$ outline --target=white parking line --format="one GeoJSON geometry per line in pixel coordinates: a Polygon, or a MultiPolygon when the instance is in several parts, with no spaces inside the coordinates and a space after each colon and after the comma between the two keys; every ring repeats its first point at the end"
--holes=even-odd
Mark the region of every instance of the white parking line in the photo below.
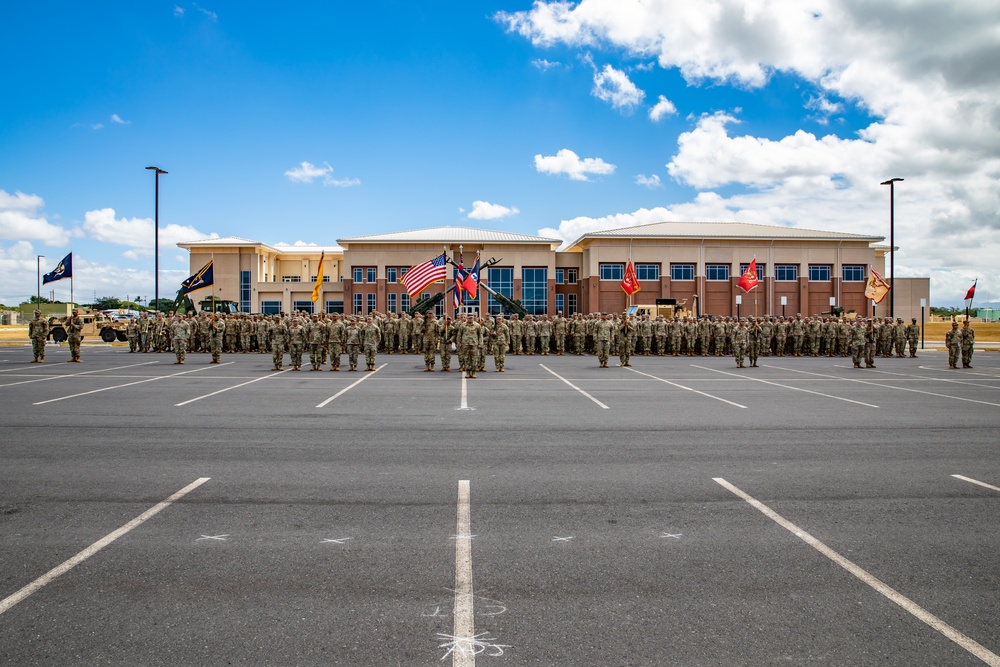
{"type": "Polygon", "coordinates": [[[122,536],[131,531],[210,479],[206,477],[198,479],[111,533],[107,535],[66,561],[0,602],[0,614],[4,613],[17,604],[58,577],[67,572],[122,536]]]}
{"type": "Polygon", "coordinates": [[[547,367],[543,364],[539,364],[542,368],[574,389],[585,396],[603,409],[609,409],[609,407],[595,398],[585,391],[581,389],[568,380],[564,378],[547,367]]]}
{"type": "Polygon", "coordinates": [[[829,559],[927,625],[937,631],[992,667],[1000,667],[1000,657],[969,637],[962,633],[869,573],[771,509],[767,506],[721,478],[712,478],[719,484],[751,505],[773,521],[787,530],[829,559]]]}
{"type": "Polygon", "coordinates": [[[971,478],[956,474],[953,474],[952,477],[974,484],[996,491],[1000,492],[1000,487],[994,486],[971,478]]]}
{"type": "MultiPolygon", "coordinates": [[[[212,370],[212,367],[202,367],[204,368],[194,369],[146,379],[137,381],[89,391],[53,399],[33,403],[33,405],[41,405],[93,394],[155,381],[187,374],[208,370],[212,370]]],[[[236,362],[227,362],[221,365],[223,366],[231,364],[236,362]]]]}
{"type": "Polygon", "coordinates": [[[384,363],[371,373],[366,374],[350,385],[324,401],[317,405],[316,408],[322,408],[342,395],[354,387],[371,377],[387,365],[387,363],[384,363]]]}
{"type": "Polygon", "coordinates": [[[472,542],[470,498],[470,480],[460,480],[458,484],[455,560],[456,567],[455,580],[455,594],[453,636],[460,642],[468,639],[468,647],[461,643],[452,650],[453,666],[475,666],[474,627],[474,608],[472,562],[472,542]]]}
{"type": "Polygon", "coordinates": [[[461,402],[459,410],[470,410],[468,403],[467,377],[463,372],[461,382],[461,402]]]}
{"type": "MultiPolygon", "coordinates": [[[[857,383],[874,386],[882,388],[923,394],[943,398],[992,406],[996,407],[1000,407],[1000,403],[994,403],[985,401],[981,401],[920,390],[890,385],[886,385],[875,382],[857,379],[798,370],[794,370],[795,372],[849,382],[857,383]]],[[[782,370],[793,370],[783,367],[767,366],[771,368],[778,368],[782,370]]]]}
{"type": "Polygon", "coordinates": [[[0,385],[0,388],[5,387],[52,380],[86,375],[124,369],[139,366],[160,363],[157,361],[151,361],[142,363],[116,367],[86,371],[81,372],[47,376],[39,378],[0,385]]]}
{"type": "Polygon", "coordinates": [[[726,399],[703,392],[677,383],[630,368],[631,371],[650,378],[670,385],[682,389],[716,400],[723,402],[742,409],[747,409],[747,406],[730,401],[726,399]]]}
{"type": "MultiPolygon", "coordinates": [[[[920,380],[925,381],[950,383],[990,389],[1000,390],[1000,386],[991,385],[946,378],[931,377],[926,375],[917,375],[870,369],[866,369],[866,374],[869,373],[877,375],[881,374],[903,378],[920,380]]],[[[834,365],[838,368],[852,368],[842,365],[834,365]]]]}
{"type": "MultiPolygon", "coordinates": [[[[694,367],[742,379],[750,380],[801,392],[807,393],[864,406],[877,409],[879,406],[841,397],[810,390],[752,377],[747,375],[739,374],[698,366],[692,364],[694,367]]],[[[784,370],[788,370],[780,367],[766,366],[772,368],[778,368],[784,370]]]]}
{"type": "Polygon", "coordinates": [[[273,375],[269,375],[261,377],[230,387],[226,388],[176,404],[175,407],[181,407],[194,402],[207,398],[257,382],[271,378],[286,372],[291,369],[285,369],[273,375]]]}

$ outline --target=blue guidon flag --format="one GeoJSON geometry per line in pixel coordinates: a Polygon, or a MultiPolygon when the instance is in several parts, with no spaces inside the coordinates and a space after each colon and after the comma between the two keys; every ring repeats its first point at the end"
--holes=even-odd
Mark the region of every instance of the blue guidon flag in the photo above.
{"type": "Polygon", "coordinates": [[[45,274],[42,279],[43,284],[60,280],[66,278],[72,278],[72,252],[61,260],[57,266],[51,273],[45,274]]]}
{"type": "Polygon", "coordinates": [[[208,287],[214,284],[213,259],[193,275],[182,282],[181,289],[181,294],[184,295],[202,288],[208,287]]]}

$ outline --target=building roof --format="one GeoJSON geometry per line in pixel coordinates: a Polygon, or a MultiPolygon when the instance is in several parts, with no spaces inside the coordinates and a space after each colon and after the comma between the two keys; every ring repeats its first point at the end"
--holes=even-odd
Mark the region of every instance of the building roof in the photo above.
{"type": "Polygon", "coordinates": [[[184,248],[189,250],[197,248],[212,247],[251,247],[260,248],[274,253],[285,254],[314,254],[318,252],[343,253],[344,248],[334,245],[327,246],[317,245],[294,245],[280,244],[270,245],[262,242],[233,236],[194,240],[186,242],[178,243],[178,247],[184,248]]]}
{"type": "Polygon", "coordinates": [[[353,243],[384,243],[397,244],[430,243],[449,244],[466,242],[470,243],[509,244],[535,244],[558,245],[562,243],[561,239],[536,236],[507,232],[464,227],[442,226],[437,227],[390,233],[368,235],[337,239],[338,243],[342,245],[353,243]]]}
{"type": "Polygon", "coordinates": [[[670,221],[629,227],[618,228],[584,234],[568,245],[567,250],[573,249],[585,240],[607,238],[652,238],[735,239],[785,240],[847,240],[873,243],[884,240],[882,236],[823,231],[789,227],[736,222],[674,222],[670,221]]]}

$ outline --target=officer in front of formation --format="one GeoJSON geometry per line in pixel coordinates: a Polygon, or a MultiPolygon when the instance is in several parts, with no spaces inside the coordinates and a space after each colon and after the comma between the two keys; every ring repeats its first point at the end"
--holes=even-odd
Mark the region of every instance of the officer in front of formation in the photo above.
{"type": "Polygon", "coordinates": [[[41,316],[41,311],[37,310],[34,313],[34,319],[29,322],[29,337],[32,343],[33,357],[32,363],[44,363],[45,349],[45,345],[49,330],[49,325],[47,320],[41,316]]]}

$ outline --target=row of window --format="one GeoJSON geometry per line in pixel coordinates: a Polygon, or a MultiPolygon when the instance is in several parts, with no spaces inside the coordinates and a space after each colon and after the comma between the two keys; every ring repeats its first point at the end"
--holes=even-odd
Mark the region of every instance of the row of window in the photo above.
{"type": "MultiPolygon", "coordinates": [[[[601,280],[620,281],[624,279],[625,263],[601,263],[599,267],[601,280]]],[[[705,276],[708,281],[730,281],[731,266],[727,264],[706,264],[705,269],[705,276]]],[[[670,264],[671,281],[694,281],[696,264],[670,264]]],[[[777,264],[775,268],[775,281],[797,281],[799,276],[799,265],[791,264],[777,264]]],[[[865,265],[843,265],[842,270],[842,281],[847,282],[865,282],[866,269],[865,265]]],[[[641,281],[646,280],[655,281],[660,279],[660,264],[635,264],[636,277],[641,281]]],[[[813,282],[827,282],[831,280],[832,265],[808,265],[808,279],[813,282]]],[[[758,280],[763,280],[765,276],[765,266],[758,263],[756,267],[758,280]]],[[[740,264],[740,276],[746,271],[750,264],[740,264]]]]}

